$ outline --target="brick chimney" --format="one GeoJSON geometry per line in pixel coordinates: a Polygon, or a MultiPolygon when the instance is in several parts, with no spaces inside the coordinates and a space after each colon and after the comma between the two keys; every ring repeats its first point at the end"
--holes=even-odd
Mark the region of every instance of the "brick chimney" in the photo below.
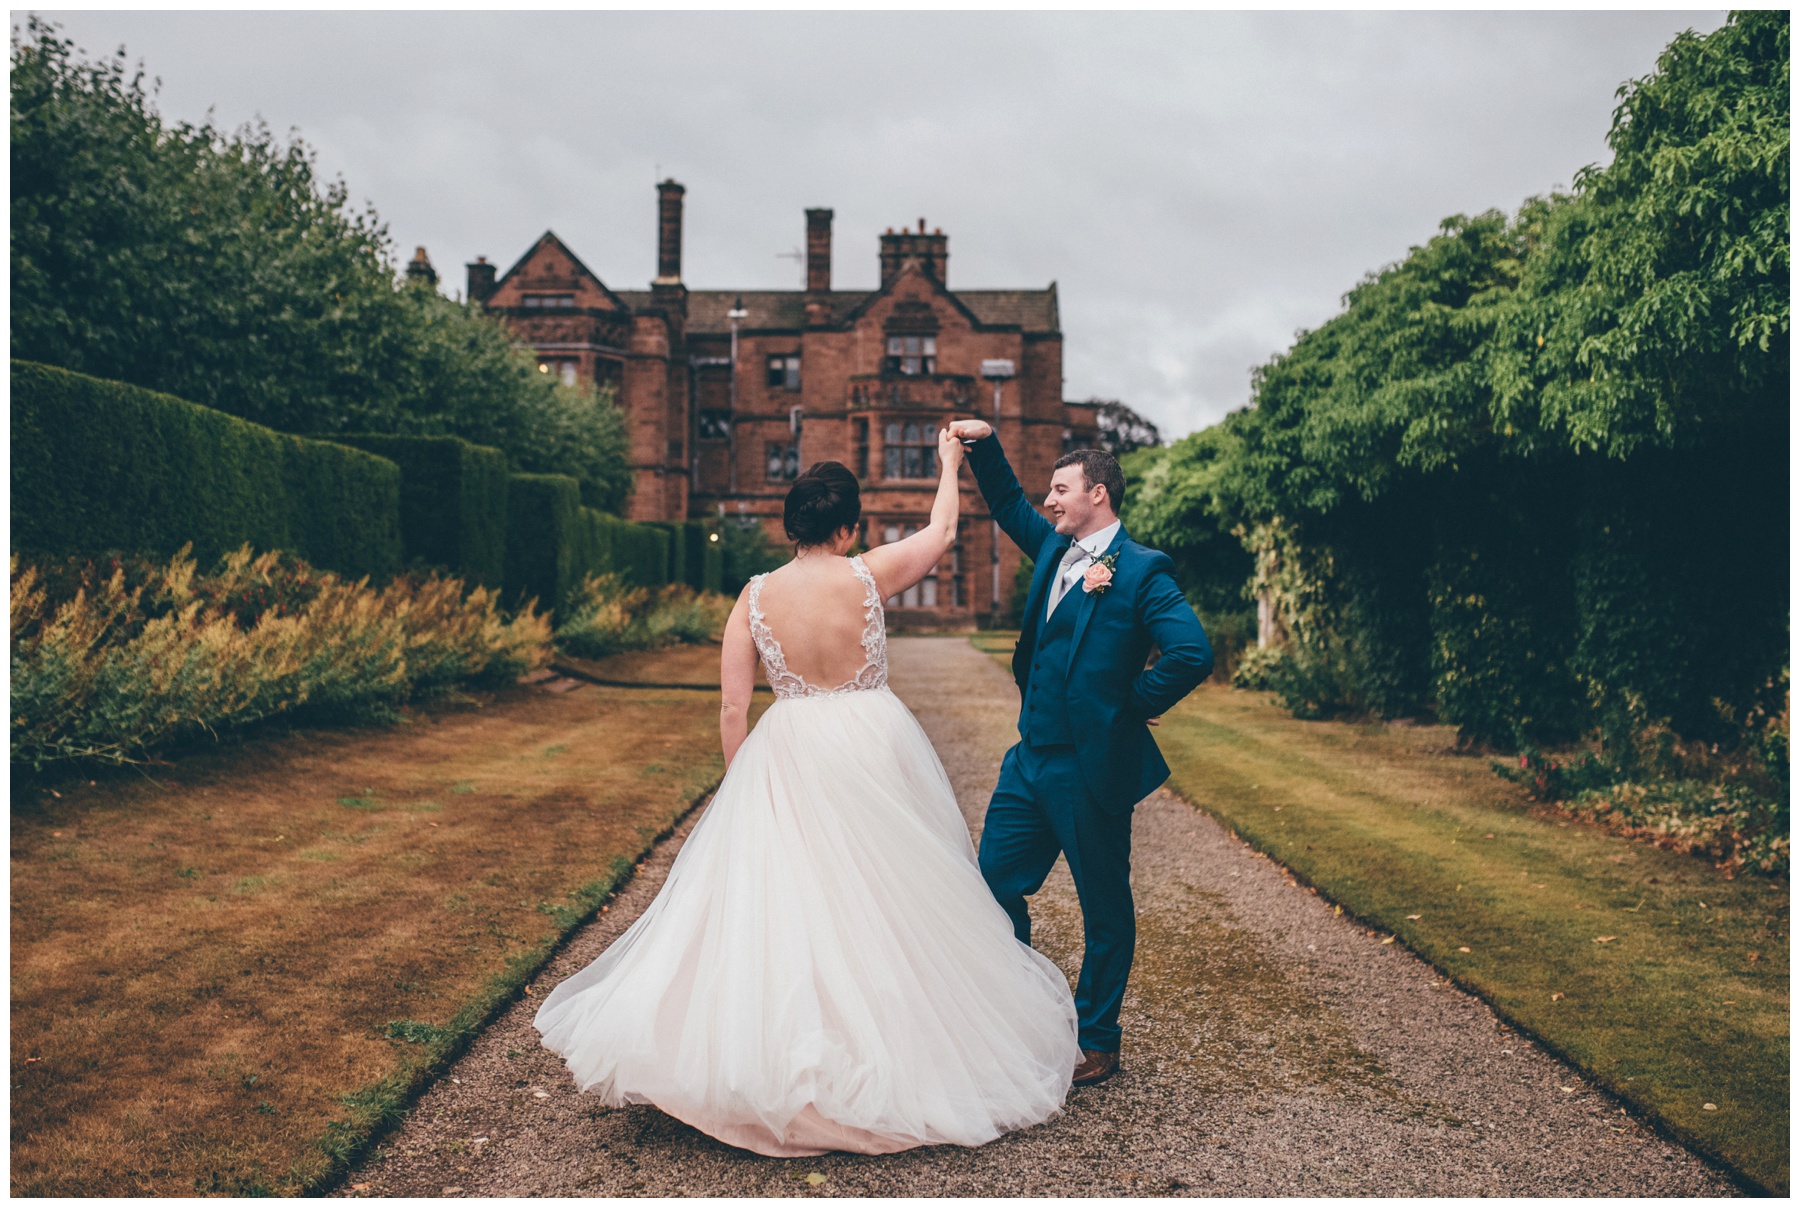
{"type": "Polygon", "coordinates": [[[484,304],[496,291],[496,267],[488,262],[486,256],[478,256],[476,261],[466,265],[467,298],[473,303],[484,304]]]}
{"type": "Polygon", "coordinates": [[[828,293],[831,288],[831,246],[833,210],[820,208],[806,209],[806,289],[808,293],[828,293]]]}
{"type": "Polygon", "coordinates": [[[406,265],[405,274],[410,282],[414,282],[430,287],[435,287],[439,279],[436,271],[429,260],[425,246],[418,246],[410,262],[406,265]]]}
{"type": "Polygon", "coordinates": [[[684,186],[671,179],[659,183],[658,267],[654,285],[677,285],[681,283],[681,254],[684,186]]]}
{"type": "Polygon", "coordinates": [[[927,233],[925,218],[919,218],[917,231],[890,229],[881,236],[880,245],[881,284],[885,287],[898,273],[902,264],[909,258],[918,260],[927,273],[940,284],[946,284],[947,260],[947,237],[939,228],[927,233]]]}

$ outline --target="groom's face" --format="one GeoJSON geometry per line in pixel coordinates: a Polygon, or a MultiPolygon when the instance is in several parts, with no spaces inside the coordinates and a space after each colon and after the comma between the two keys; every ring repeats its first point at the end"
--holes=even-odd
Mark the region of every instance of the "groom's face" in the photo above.
{"type": "Polygon", "coordinates": [[[1110,511],[1104,503],[1106,492],[1103,486],[1088,484],[1083,469],[1078,463],[1055,469],[1045,503],[1057,532],[1078,539],[1110,522],[1110,511]],[[1099,514],[1102,510],[1109,514],[1103,518],[1099,514]],[[1094,523],[1102,518],[1104,523],[1094,523]]]}

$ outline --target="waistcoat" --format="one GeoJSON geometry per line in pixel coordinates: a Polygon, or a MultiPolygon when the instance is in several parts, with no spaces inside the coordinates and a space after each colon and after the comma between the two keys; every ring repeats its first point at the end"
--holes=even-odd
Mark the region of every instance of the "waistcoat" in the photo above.
{"type": "Polygon", "coordinates": [[[1020,734],[1034,746],[1074,743],[1074,736],[1067,717],[1067,683],[1072,652],[1075,624],[1085,593],[1079,579],[1069,589],[1039,633],[1020,721],[1020,734]]]}

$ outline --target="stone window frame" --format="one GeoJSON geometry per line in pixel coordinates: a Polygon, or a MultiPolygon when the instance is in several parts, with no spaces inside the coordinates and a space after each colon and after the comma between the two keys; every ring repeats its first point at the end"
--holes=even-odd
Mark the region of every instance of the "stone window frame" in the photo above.
{"type": "Polygon", "coordinates": [[[766,358],[767,369],[765,383],[768,388],[795,391],[801,390],[801,353],[797,352],[771,353],[766,358]]]}
{"type": "Polygon", "coordinates": [[[922,481],[934,479],[938,476],[936,429],[929,420],[896,416],[883,419],[883,479],[889,481],[922,481]]]}

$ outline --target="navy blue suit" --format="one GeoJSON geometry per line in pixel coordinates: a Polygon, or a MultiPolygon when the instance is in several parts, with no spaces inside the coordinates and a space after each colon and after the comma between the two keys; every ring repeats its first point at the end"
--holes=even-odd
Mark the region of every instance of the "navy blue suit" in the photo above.
{"type": "Polygon", "coordinates": [[[1145,721],[1168,710],[1209,675],[1214,661],[1208,638],[1175,581],[1171,559],[1131,541],[1122,526],[1104,554],[1118,556],[1109,587],[1089,593],[1077,579],[1047,621],[1044,614],[1052,579],[1073,539],[1061,534],[1031,505],[993,435],[970,444],[967,458],[991,513],[1002,528],[1036,563],[1012,670],[1021,692],[1020,743],[1008,751],[985,819],[980,848],[980,870],[1024,943],[1031,942],[1026,897],[1038,891],[1060,852],[1068,859],[1082,908],[1086,949],[1075,996],[1082,1048],[1116,1052],[1120,1046],[1118,1016],[1135,946],[1135,912],[1129,885],[1132,808],[1165,780],[1169,772],[1145,721]],[[1157,663],[1145,669],[1152,647],[1162,651],[1157,663]]]}

